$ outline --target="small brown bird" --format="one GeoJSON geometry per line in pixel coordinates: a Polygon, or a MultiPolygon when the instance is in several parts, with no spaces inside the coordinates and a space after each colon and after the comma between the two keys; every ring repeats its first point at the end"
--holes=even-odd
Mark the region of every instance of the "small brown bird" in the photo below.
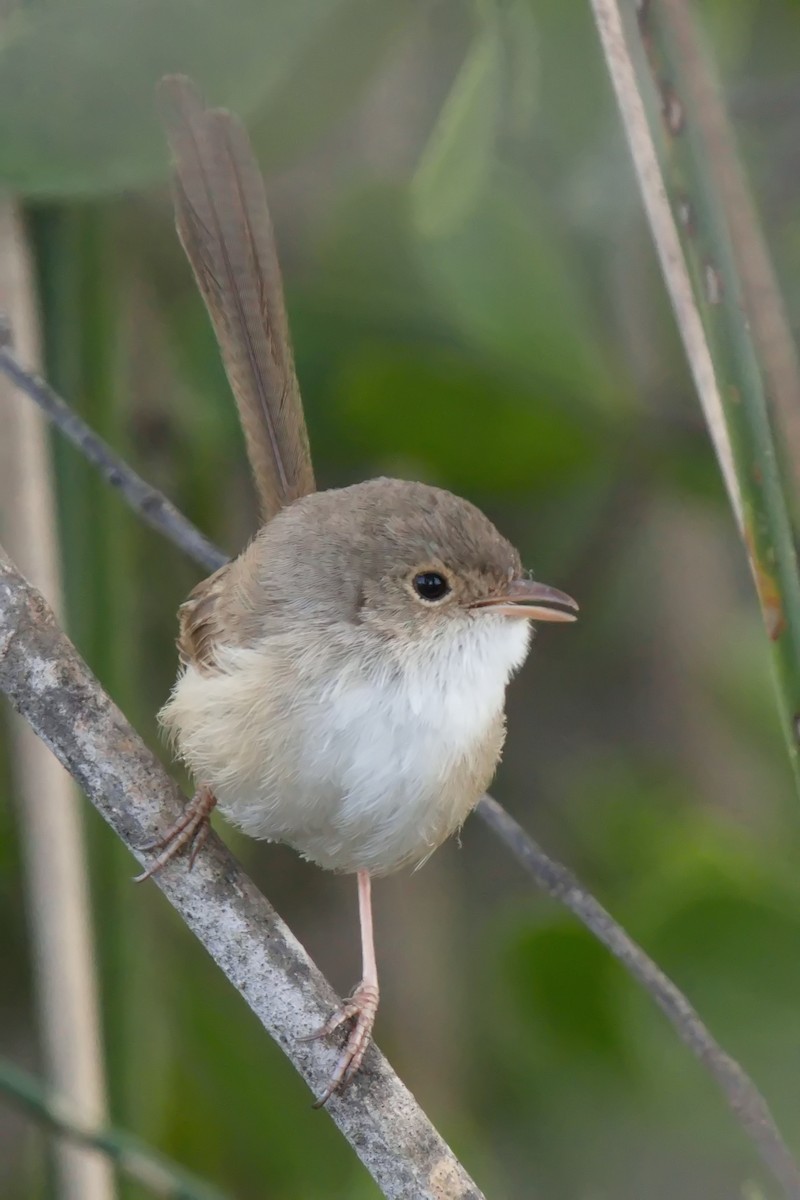
{"type": "Polygon", "coordinates": [[[531,620],[572,621],[577,605],[568,595],[524,576],[518,553],[476,507],[440,488],[386,478],[316,494],[302,406],[294,368],[277,257],[261,177],[242,125],[227,112],[206,109],[188,79],[170,76],[160,85],[166,124],[175,163],[174,194],[178,232],[210,314],[243,425],[265,524],[243,554],[197,586],[179,612],[181,673],[160,718],[199,786],[181,819],[150,849],[164,849],[141,878],[151,875],[188,844],[192,862],[206,837],[213,806],[251,837],[285,842],[325,869],[357,874],[364,977],[353,994],[313,1037],[324,1037],[348,1020],[352,1026],[320,1105],[357,1073],[371,1036],[379,997],[370,896],[370,878],[425,860],[465,819],[492,779],[503,743],[505,687],[527,654],[531,620]]]}

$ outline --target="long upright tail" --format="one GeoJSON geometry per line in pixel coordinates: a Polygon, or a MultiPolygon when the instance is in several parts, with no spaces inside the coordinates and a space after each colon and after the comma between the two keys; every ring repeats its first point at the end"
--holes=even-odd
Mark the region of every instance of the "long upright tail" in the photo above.
{"type": "Polygon", "coordinates": [[[213,324],[229,381],[237,403],[251,465],[265,520],[293,500],[314,490],[315,484],[299,386],[296,377],[279,266],[263,181],[243,125],[227,111],[207,109],[189,78],[168,75],[159,86],[160,106],[174,160],[173,190],[177,230],[213,324]]]}

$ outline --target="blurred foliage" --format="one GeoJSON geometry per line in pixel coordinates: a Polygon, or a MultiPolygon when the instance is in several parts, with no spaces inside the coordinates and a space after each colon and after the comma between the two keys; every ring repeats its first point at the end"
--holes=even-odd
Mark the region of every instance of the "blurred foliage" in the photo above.
{"type": "MultiPolygon", "coordinates": [[[[394,32],[404,23],[400,9],[386,0],[272,0],[267,6],[257,0],[241,0],[221,6],[205,0],[73,0],[65,6],[31,5],[19,10],[8,20],[0,50],[0,169],[5,184],[32,197],[86,197],[110,194],[148,182],[163,172],[163,140],[153,119],[155,83],[166,73],[182,72],[202,80],[217,101],[248,115],[258,107],[276,136],[267,138],[267,160],[274,163],[298,148],[293,136],[287,146],[286,131],[299,125],[300,143],[316,137],[345,110],[375,69],[394,32]],[[308,81],[320,92],[309,106],[308,81]]],[[[405,20],[415,9],[408,4],[405,20]]]]}
{"type": "MultiPolygon", "coordinates": [[[[795,1014],[800,1004],[798,830],[757,609],[651,251],[588,7],[548,0],[395,4],[388,0],[234,0],[222,6],[195,0],[76,0],[27,6],[3,26],[0,47],[0,180],[28,198],[52,382],[220,543],[234,552],[256,523],[235,415],[204,313],[172,229],[151,85],[164,70],[192,72],[210,99],[245,114],[267,174],[318,475],[326,487],[387,471],[427,479],[460,491],[487,508],[538,574],[580,597],[583,618],[574,630],[543,631],[533,660],[511,690],[508,748],[496,792],[551,851],[569,862],[689,995],[718,1037],[755,1075],[798,1153],[795,1014]]],[[[620,968],[555,906],[540,899],[479,825],[472,823],[422,871],[376,888],[379,957],[385,974],[378,1040],[492,1200],[723,1199],[771,1192],[709,1080],[620,968]]],[[[377,1193],[324,1114],[311,1113],[305,1088],[153,890],[131,888],[132,865],[93,815],[89,816],[114,1119],[242,1200],[366,1200],[377,1193]]],[[[155,714],[174,677],[174,612],[198,574],[110,497],[68,447],[55,448],[71,634],[115,696],[156,746],[155,714]]],[[[796,136],[800,7],[702,2],[795,326],[800,318],[800,228],[796,136]]],[[[225,831],[264,889],[342,991],[358,973],[354,889],[350,881],[323,876],[280,847],[258,847],[225,831]]],[[[10,805],[0,806],[0,1051],[36,1059],[18,854],[10,805]]],[[[0,1192],[11,1200],[46,1196],[42,1138],[33,1130],[13,1141],[0,1113],[0,1192]]],[[[7,756],[0,745],[3,794],[12,797],[7,756]]]]}

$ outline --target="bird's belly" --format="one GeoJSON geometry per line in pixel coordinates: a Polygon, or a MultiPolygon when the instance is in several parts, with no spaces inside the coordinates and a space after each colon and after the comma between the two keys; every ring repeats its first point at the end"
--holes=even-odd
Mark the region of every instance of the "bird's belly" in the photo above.
{"type": "Polygon", "coordinates": [[[334,705],[320,704],[312,720],[292,726],[293,736],[282,736],[274,723],[264,736],[266,768],[251,788],[223,789],[220,806],[229,819],[253,836],[284,841],[326,869],[384,873],[405,864],[421,862],[462,823],[490,780],[501,748],[503,728],[501,697],[496,710],[465,729],[462,722],[442,723],[441,713],[413,708],[400,697],[391,698],[367,685],[346,689],[334,705]],[[282,780],[267,764],[276,760],[282,762],[282,780]],[[270,755],[269,742],[275,742],[275,751],[270,755]]]}
{"type": "Polygon", "coordinates": [[[403,865],[423,861],[460,826],[488,784],[500,752],[503,727],[501,711],[465,745],[434,724],[426,724],[424,719],[394,720],[378,713],[365,719],[357,731],[340,735],[335,756],[321,755],[307,763],[305,778],[312,807],[309,820],[286,838],[298,851],[329,869],[383,873],[403,865]]]}
{"type": "Polygon", "coordinates": [[[243,660],[239,659],[233,688],[227,675],[204,675],[190,667],[178,682],[162,717],[198,781],[213,787],[222,814],[252,837],[284,841],[324,868],[343,871],[367,870],[377,874],[423,860],[462,823],[490,781],[502,747],[504,678],[493,687],[456,679],[446,691],[346,678],[297,702],[297,688],[284,694],[274,674],[259,686],[243,687],[243,660]]]}

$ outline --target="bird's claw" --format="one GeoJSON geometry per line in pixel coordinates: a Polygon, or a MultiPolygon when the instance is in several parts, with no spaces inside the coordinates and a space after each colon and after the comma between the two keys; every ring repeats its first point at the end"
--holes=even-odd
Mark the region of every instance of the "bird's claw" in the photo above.
{"type": "Polygon", "coordinates": [[[141,849],[146,852],[158,850],[162,851],[146,870],[134,878],[134,882],[142,882],[158,873],[169,861],[188,846],[190,847],[189,868],[191,870],[198,854],[207,839],[210,826],[210,814],[217,801],[208,787],[201,787],[195,794],[180,816],[163,835],[143,845],[141,849]]]}
{"type": "Polygon", "coordinates": [[[337,1090],[344,1090],[358,1072],[370,1042],[378,1006],[379,992],[376,985],[362,981],[351,995],[331,1016],[319,1030],[299,1040],[307,1042],[327,1037],[346,1022],[352,1020],[353,1024],[325,1091],[314,1103],[313,1108],[323,1107],[337,1090]]]}

